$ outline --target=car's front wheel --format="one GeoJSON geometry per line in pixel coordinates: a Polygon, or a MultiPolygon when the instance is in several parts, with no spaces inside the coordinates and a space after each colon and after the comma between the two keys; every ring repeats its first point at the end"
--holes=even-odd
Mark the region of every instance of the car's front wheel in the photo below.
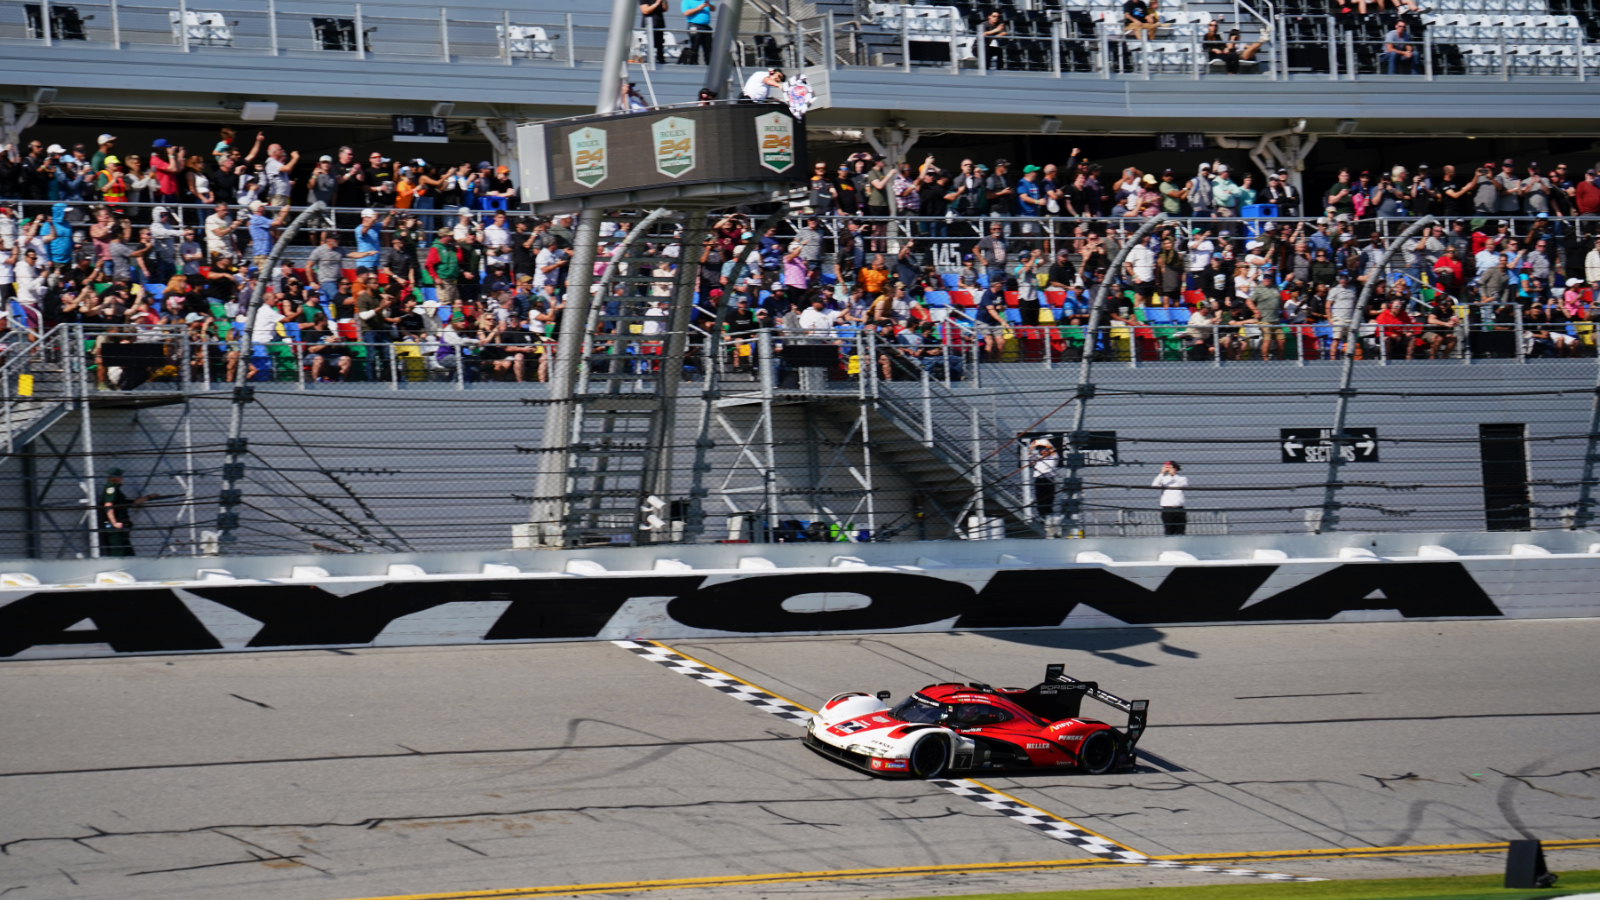
{"type": "Polygon", "coordinates": [[[944,735],[927,735],[919,740],[912,748],[909,759],[909,768],[914,776],[925,779],[937,778],[944,771],[949,757],[949,742],[944,735]]]}
{"type": "Polygon", "coordinates": [[[1116,741],[1109,730],[1101,730],[1088,735],[1079,748],[1079,762],[1082,769],[1091,774],[1102,774],[1111,770],[1116,760],[1116,741]]]}

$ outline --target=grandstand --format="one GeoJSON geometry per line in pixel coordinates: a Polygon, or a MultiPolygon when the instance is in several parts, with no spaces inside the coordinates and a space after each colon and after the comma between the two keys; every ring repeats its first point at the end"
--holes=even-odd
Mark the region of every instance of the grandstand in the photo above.
{"type": "MultiPolygon", "coordinates": [[[[1579,183],[1596,147],[1579,112],[1594,100],[1600,32],[1589,0],[1450,0],[1401,14],[1420,53],[1416,74],[1388,74],[1384,51],[1395,17],[1296,0],[1167,0],[1150,41],[1124,35],[1121,4],[1098,0],[966,0],[929,4],[748,0],[730,49],[732,84],[769,65],[808,78],[816,97],[804,120],[814,156],[831,168],[853,154],[993,163],[1061,165],[1068,185],[1082,143],[1106,203],[1038,223],[997,208],[1014,251],[1064,249],[1079,281],[1029,294],[997,283],[1016,274],[966,265],[991,222],[978,208],[931,215],[859,204],[827,220],[814,267],[798,277],[841,315],[859,304],[874,253],[914,295],[918,316],[899,315],[894,329],[932,328],[906,358],[860,318],[811,330],[789,320],[766,338],[719,334],[716,316],[733,285],[697,284],[683,365],[689,377],[720,383],[687,391],[675,425],[677,495],[660,498],[661,531],[626,539],[791,539],[820,527],[881,540],[1044,534],[1031,481],[1007,449],[1020,433],[1113,384],[1088,413],[1088,427],[1122,428],[1129,466],[1191,452],[1197,477],[1219,487],[1195,521],[1229,531],[1317,530],[1340,506],[1320,495],[1324,475],[1274,469],[1280,429],[1331,424],[1343,359],[1359,351],[1361,371],[1381,393],[1438,377],[1463,394],[1424,414],[1398,400],[1369,407],[1401,440],[1344,517],[1369,529],[1480,528],[1488,510],[1526,528],[1560,528],[1586,517],[1594,439],[1554,424],[1584,417],[1596,357],[1592,222],[1542,213],[1530,202],[1450,213],[1467,276],[1441,280],[1435,249],[1407,247],[1393,265],[1376,261],[1412,213],[1367,204],[1346,223],[1323,216],[1325,191],[1339,165],[1372,169],[1366,196],[1395,162],[1450,161],[1464,173],[1500,159],[1569,165],[1563,184],[1579,183]],[[1325,308],[1288,326],[1191,318],[1218,294],[1187,261],[1215,254],[1241,264],[1274,226],[1275,286],[1307,300],[1286,232],[1318,233],[1339,261],[1456,320],[1418,335],[1387,330],[1376,302],[1345,341],[1325,308]],[[1193,283],[1152,303],[1131,280],[1111,293],[1114,320],[1087,321],[1096,287],[1131,277],[1108,262],[1144,216],[1124,205],[1168,166],[1186,184],[1203,161],[1257,177],[1252,192],[1279,170],[1304,201],[1295,215],[1264,202],[1231,207],[1233,222],[1186,205],[1163,226],[1193,283]],[[1529,457],[1537,484],[1512,500],[1485,498],[1483,432],[1510,423],[1566,443],[1558,454],[1529,457]],[[1451,447],[1450,464],[1474,472],[1414,504],[1391,503],[1435,443],[1451,447]],[[1499,238],[1550,244],[1493,294],[1472,257],[1499,238]],[[1143,398],[1202,380],[1206,421],[1190,423],[1182,399],[1149,414],[1143,398]],[[1214,23],[1259,50],[1233,73],[1205,32],[1214,23]],[[1547,388],[1526,403],[1487,400],[1498,384],[1547,388]],[[1242,402],[1266,380],[1283,395],[1242,402]]],[[[453,322],[488,312],[498,290],[452,305],[449,286],[385,275],[373,289],[426,306],[415,329],[373,336],[353,318],[353,291],[319,299],[311,237],[286,248],[286,295],[305,315],[264,334],[244,359],[229,357],[245,330],[237,301],[130,274],[127,306],[160,320],[125,342],[118,321],[46,321],[23,302],[11,305],[6,341],[8,486],[35,491],[0,527],[19,555],[94,553],[74,490],[99,476],[84,460],[116,452],[145,478],[190,477],[156,551],[189,553],[219,546],[203,505],[225,502],[254,529],[246,553],[298,547],[494,546],[527,525],[548,387],[471,338],[448,338],[453,322]],[[231,364],[272,400],[240,435],[223,425],[231,364]],[[416,503],[441,488],[485,504],[483,516],[442,526],[416,503]],[[252,453],[248,466],[308,474],[315,487],[275,474],[270,503],[222,475],[252,453]],[[384,415],[361,420],[359,449],[340,443],[341,409],[382,395],[384,415]],[[450,472],[452,439],[463,434],[493,462],[458,478],[450,472]],[[349,348],[347,375],[315,348],[326,330],[349,348]],[[327,513],[311,539],[284,521],[313,506],[327,513]],[[516,414],[516,441],[471,427],[516,414]],[[473,481],[498,470],[516,484],[482,490],[473,481]],[[428,441],[417,441],[418,409],[431,409],[428,441]],[[173,468],[174,446],[206,465],[173,468]],[[330,490],[354,504],[326,511],[330,490]],[[398,447],[394,466],[372,459],[398,447]]],[[[310,167],[348,142],[391,165],[443,176],[442,163],[521,174],[517,125],[592,111],[609,22],[604,7],[528,0],[442,8],[412,0],[360,3],[0,0],[0,87],[7,141],[65,143],[118,132],[138,152],[157,136],[208,148],[216,125],[265,130],[302,154],[291,203],[303,207],[310,167]],[[391,116],[443,117],[449,143],[422,148],[390,139],[391,116]]],[[[627,71],[648,104],[688,103],[705,80],[705,65],[683,65],[692,35],[674,7],[656,64],[650,34],[631,19],[627,71]]],[[[663,369],[637,298],[656,295],[631,271],[615,304],[597,317],[629,357],[600,372],[623,392],[648,388],[663,369]]],[[[1076,521],[1094,534],[1127,534],[1150,528],[1139,468],[1092,480],[1076,521]]],[[[94,190],[72,202],[63,267],[99,253],[94,190]]],[[[781,254],[747,293],[776,322],[791,313],[781,254]]],[[[416,207],[407,250],[419,263],[446,209],[416,207]]],[[[482,243],[489,213],[508,200],[470,192],[464,229],[482,243]]],[[[512,284],[518,315],[560,318],[552,299],[512,284]]],[[[812,195],[790,195],[774,241],[788,247],[812,195]]],[[[365,198],[357,196],[327,228],[347,250],[365,198]]],[[[265,257],[240,229],[228,254],[240,261],[265,257]]],[[[147,195],[121,211],[144,227],[157,204],[147,195]]],[[[582,451],[597,459],[640,451],[586,440],[582,451]]],[[[207,206],[171,204],[190,228],[207,221],[207,206]]],[[[49,195],[19,198],[33,217],[51,217],[49,195]]],[[[474,259],[472,272],[487,289],[495,264],[474,259]]],[[[593,528],[579,539],[603,544],[622,535],[593,528]]]]}

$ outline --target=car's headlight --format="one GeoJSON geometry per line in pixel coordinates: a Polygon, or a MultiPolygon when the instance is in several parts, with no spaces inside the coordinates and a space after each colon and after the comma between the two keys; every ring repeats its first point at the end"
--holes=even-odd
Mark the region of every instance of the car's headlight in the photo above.
{"type": "Polygon", "coordinates": [[[848,751],[868,756],[877,755],[873,749],[865,745],[859,744],[851,744],[846,748],[848,751]]]}

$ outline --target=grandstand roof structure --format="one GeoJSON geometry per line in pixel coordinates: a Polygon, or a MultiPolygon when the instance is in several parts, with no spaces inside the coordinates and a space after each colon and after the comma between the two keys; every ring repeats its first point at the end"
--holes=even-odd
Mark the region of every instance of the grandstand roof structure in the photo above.
{"type": "MultiPolygon", "coordinates": [[[[1310,132],[1331,133],[1341,120],[1355,120],[1366,134],[1583,134],[1600,130],[1584,112],[1600,89],[1600,23],[1583,0],[1449,0],[1454,5],[1420,14],[1422,72],[1389,75],[1382,57],[1387,18],[1345,19],[1293,5],[1220,5],[1218,0],[1170,0],[1155,41],[1124,40],[1119,6],[1102,8],[1102,0],[1008,0],[1005,6],[751,2],[736,43],[736,73],[769,62],[804,71],[817,94],[811,128],[904,127],[980,133],[1038,133],[1043,117],[1055,117],[1062,132],[1116,134],[1179,130],[1259,134],[1304,117],[1310,132]],[[1207,58],[1203,24],[1214,19],[1244,32],[1239,47],[1263,43],[1235,76],[1207,58]],[[979,40],[984,10],[1003,12],[1007,37],[979,40]]],[[[602,4],[519,3],[450,9],[391,0],[381,5],[244,2],[234,0],[203,6],[182,0],[39,2],[0,0],[0,100],[25,103],[50,88],[45,115],[208,121],[231,117],[248,101],[275,101],[281,123],[375,122],[395,114],[426,114],[435,102],[454,103],[454,118],[539,119],[579,114],[592,108],[608,19],[602,4]]],[[[645,72],[629,67],[663,104],[690,100],[704,78],[704,67],[669,62],[645,72]]],[[[669,57],[679,57],[688,41],[680,15],[669,16],[669,57]]]]}

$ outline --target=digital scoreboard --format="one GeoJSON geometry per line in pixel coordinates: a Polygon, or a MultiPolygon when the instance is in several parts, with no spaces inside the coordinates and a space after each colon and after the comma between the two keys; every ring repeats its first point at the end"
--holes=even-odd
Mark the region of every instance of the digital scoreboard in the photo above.
{"type": "Polygon", "coordinates": [[[533,203],[697,184],[803,181],[809,176],[805,153],[804,129],[784,105],[739,103],[726,105],[673,107],[643,112],[582,117],[519,126],[518,133],[523,199],[533,203]]]}

